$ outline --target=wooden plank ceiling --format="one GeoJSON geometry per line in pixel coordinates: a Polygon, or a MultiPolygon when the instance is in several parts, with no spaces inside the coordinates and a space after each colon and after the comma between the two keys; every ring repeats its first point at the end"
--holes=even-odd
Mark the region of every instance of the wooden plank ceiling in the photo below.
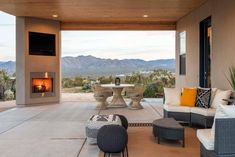
{"type": "Polygon", "coordinates": [[[127,29],[140,30],[144,29],[151,30],[151,29],[156,30],[156,29],[163,30],[174,30],[175,28],[176,21],[204,3],[207,0],[0,0],[0,10],[16,16],[36,17],[40,18],[57,20],[61,22],[61,30],[97,30],[101,29],[114,30],[127,29]],[[52,17],[56,15],[59,17],[52,17]]]}

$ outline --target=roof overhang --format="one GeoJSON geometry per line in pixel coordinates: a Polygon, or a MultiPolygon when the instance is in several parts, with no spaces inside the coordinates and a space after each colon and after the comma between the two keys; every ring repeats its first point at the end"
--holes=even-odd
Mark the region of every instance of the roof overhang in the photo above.
{"type": "Polygon", "coordinates": [[[0,10],[16,16],[33,17],[39,18],[56,20],[61,22],[61,29],[64,30],[176,30],[176,22],[181,18],[189,13],[196,8],[202,5],[206,0],[9,0],[0,0],[0,10]]]}

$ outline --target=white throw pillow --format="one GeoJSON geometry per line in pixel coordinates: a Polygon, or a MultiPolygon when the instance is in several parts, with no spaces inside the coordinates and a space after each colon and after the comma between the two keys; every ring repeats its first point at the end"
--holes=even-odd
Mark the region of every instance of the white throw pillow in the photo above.
{"type": "Polygon", "coordinates": [[[211,93],[210,106],[212,106],[212,103],[215,97],[217,90],[217,88],[211,88],[211,93]]]}
{"type": "Polygon", "coordinates": [[[173,88],[164,88],[165,104],[174,105],[180,105],[180,99],[181,93],[181,89],[173,88]]]}
{"type": "Polygon", "coordinates": [[[215,132],[215,123],[216,119],[229,118],[235,118],[235,105],[223,105],[221,104],[217,106],[216,113],[214,118],[214,122],[212,128],[212,134],[216,133],[215,132]]]}
{"type": "Polygon", "coordinates": [[[224,99],[229,99],[232,93],[232,92],[231,90],[227,90],[225,91],[217,89],[217,90],[211,105],[212,108],[217,108],[217,107],[219,104],[226,105],[228,104],[228,102],[223,100],[224,99]]]}

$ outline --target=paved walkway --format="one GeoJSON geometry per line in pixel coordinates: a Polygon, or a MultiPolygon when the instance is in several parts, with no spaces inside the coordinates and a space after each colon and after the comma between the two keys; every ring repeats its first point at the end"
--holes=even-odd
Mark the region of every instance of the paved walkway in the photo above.
{"type": "MultiPolygon", "coordinates": [[[[161,100],[157,99],[147,99],[143,102],[144,110],[128,110],[127,108],[117,109],[111,109],[99,111],[95,109],[95,103],[90,96],[80,98],[73,95],[69,95],[69,99],[65,99],[59,104],[14,108],[1,112],[0,113],[0,156],[3,157],[56,157],[98,157],[99,151],[98,147],[89,145],[86,143],[85,128],[86,121],[91,115],[100,113],[105,114],[119,113],[127,116],[130,122],[150,122],[154,119],[160,118],[162,114],[161,100]]],[[[66,98],[66,94],[62,96],[66,98]]]]}
{"type": "Polygon", "coordinates": [[[16,101],[14,100],[12,101],[0,101],[0,112],[3,111],[4,111],[11,108],[16,107],[16,101]]]}

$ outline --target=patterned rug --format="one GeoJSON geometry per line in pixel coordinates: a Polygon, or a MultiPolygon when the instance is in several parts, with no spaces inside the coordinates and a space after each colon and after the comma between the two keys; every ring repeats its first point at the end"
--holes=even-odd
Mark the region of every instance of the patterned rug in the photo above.
{"type": "MultiPolygon", "coordinates": [[[[161,144],[157,144],[157,143],[152,134],[152,127],[129,127],[128,132],[128,133],[129,138],[128,139],[129,157],[158,157],[156,156],[163,157],[199,157],[200,155],[199,142],[196,137],[196,132],[194,129],[186,127],[185,132],[185,148],[181,148],[181,143],[177,141],[162,141],[161,144]]],[[[120,154],[112,154],[112,157],[120,157],[120,154]]],[[[103,152],[100,152],[99,157],[103,157],[103,152]]]]}
{"type": "MultiPolygon", "coordinates": [[[[162,118],[162,116],[158,111],[153,108],[153,106],[146,102],[143,102],[142,105],[143,105],[143,109],[137,110],[131,110],[127,108],[110,108],[106,110],[101,110],[99,114],[108,114],[106,115],[113,114],[119,114],[123,115],[127,118],[129,123],[152,123],[153,121],[154,120],[162,118]]],[[[157,105],[161,109],[162,111],[162,105],[157,105]]]]}

